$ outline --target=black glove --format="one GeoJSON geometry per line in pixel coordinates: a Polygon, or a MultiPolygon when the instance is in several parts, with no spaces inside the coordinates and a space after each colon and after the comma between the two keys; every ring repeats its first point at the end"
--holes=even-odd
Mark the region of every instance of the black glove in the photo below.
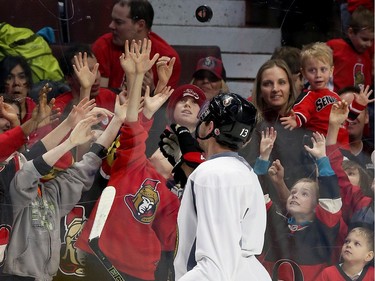
{"type": "Polygon", "coordinates": [[[180,148],[182,155],[182,161],[186,163],[190,168],[195,168],[201,163],[205,161],[205,159],[202,154],[202,150],[199,146],[197,141],[191,134],[189,130],[185,127],[181,126],[177,124],[171,124],[171,128],[177,137],[180,148]]]}
{"type": "Polygon", "coordinates": [[[181,149],[180,151],[178,140],[176,135],[167,129],[165,129],[163,133],[160,136],[160,140],[158,144],[160,149],[162,153],[168,160],[172,166],[175,166],[178,161],[180,160],[181,156],[181,149]]]}

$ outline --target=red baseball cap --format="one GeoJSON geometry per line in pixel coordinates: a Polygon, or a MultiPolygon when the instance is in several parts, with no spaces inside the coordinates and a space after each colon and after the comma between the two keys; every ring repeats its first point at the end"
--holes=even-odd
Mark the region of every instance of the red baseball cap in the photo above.
{"type": "Polygon", "coordinates": [[[206,98],[205,93],[198,87],[194,85],[190,84],[185,84],[181,86],[180,86],[176,89],[175,90],[172,95],[169,99],[169,101],[167,105],[167,117],[170,122],[174,122],[174,110],[177,103],[179,101],[185,97],[191,97],[195,99],[199,105],[200,107],[205,102],[206,98]]]}
{"type": "Polygon", "coordinates": [[[225,69],[221,60],[217,58],[212,56],[207,56],[209,57],[202,58],[198,61],[195,72],[194,71],[193,78],[199,72],[197,71],[205,70],[209,71],[215,75],[217,77],[222,80],[226,80],[226,73],[225,69]]]}

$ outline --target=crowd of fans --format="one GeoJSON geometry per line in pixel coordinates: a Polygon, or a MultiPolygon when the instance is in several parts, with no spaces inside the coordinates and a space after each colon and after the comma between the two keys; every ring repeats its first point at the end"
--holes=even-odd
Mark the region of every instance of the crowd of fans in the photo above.
{"type": "MultiPolygon", "coordinates": [[[[33,86],[31,67],[23,56],[5,56],[0,65],[0,280],[111,280],[116,279],[96,255],[89,241],[102,191],[108,186],[116,187],[116,195],[97,246],[108,260],[120,273],[119,280],[142,281],[163,281],[180,280],[193,280],[202,275],[208,280],[239,280],[249,275],[238,271],[240,267],[228,247],[245,247],[249,241],[242,237],[236,243],[219,240],[229,238],[224,233],[236,234],[225,214],[233,210],[225,206],[217,210],[211,207],[216,199],[224,206],[226,201],[214,192],[225,192],[215,177],[217,189],[197,194],[211,198],[189,198],[192,203],[191,215],[199,219],[191,219],[183,202],[185,183],[194,194],[194,181],[199,182],[203,167],[214,177],[209,165],[212,143],[206,145],[207,139],[214,138],[228,153],[236,152],[236,159],[249,163],[258,180],[264,196],[265,225],[255,216],[250,229],[244,221],[242,232],[257,228],[253,249],[247,255],[256,257],[273,280],[374,280],[374,126],[373,122],[374,40],[373,11],[366,6],[357,6],[351,10],[344,38],[337,38],[324,42],[312,42],[301,49],[289,45],[277,48],[271,58],[259,68],[252,93],[247,101],[232,94],[226,82],[226,71],[221,59],[213,57],[200,58],[190,84],[180,85],[179,80],[182,66],[176,50],[151,30],[154,14],[151,4],[143,0],[117,0],[113,6],[110,33],[100,36],[92,45],[74,44],[66,50],[59,63],[65,77],[63,82],[69,90],[58,95],[51,95],[52,89],[48,82],[41,88],[37,98],[30,97],[33,86]],[[237,111],[250,105],[257,120],[238,135],[242,137],[234,143],[219,134],[238,129],[223,123],[210,133],[208,106],[220,111],[224,100],[238,100],[237,111]],[[191,253],[179,252],[178,246],[187,247],[184,240],[191,228],[197,227],[191,253]],[[215,273],[206,272],[212,258],[217,266],[215,273]],[[149,142],[160,147],[148,154],[149,142]],[[181,255],[189,256],[187,264],[183,265],[181,255]],[[197,224],[212,225],[214,219],[216,226],[203,228],[197,224]],[[188,177],[197,168],[196,177],[188,177]],[[203,229],[214,233],[201,233],[203,229]]],[[[227,161],[227,169],[232,176],[224,181],[231,188],[251,177],[235,178],[232,161],[227,161]]],[[[224,199],[234,206],[238,202],[227,192],[224,199]]],[[[262,279],[270,280],[255,267],[262,279]]]]}

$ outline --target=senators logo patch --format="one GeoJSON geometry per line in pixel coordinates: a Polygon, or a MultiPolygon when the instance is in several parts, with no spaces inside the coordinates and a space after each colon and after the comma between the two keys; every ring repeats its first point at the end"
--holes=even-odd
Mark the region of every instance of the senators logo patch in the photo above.
{"type": "Polygon", "coordinates": [[[160,198],[159,194],[156,188],[160,181],[151,179],[146,179],[142,184],[135,195],[127,195],[123,198],[126,204],[132,213],[134,218],[141,223],[148,224],[152,222],[154,218],[160,198]]]}

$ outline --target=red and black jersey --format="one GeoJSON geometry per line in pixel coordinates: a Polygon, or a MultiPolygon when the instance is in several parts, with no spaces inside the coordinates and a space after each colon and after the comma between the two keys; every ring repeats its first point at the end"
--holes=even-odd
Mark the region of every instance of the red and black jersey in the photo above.
{"type": "MultiPolygon", "coordinates": [[[[341,211],[333,212],[326,209],[330,201],[326,201],[325,208],[322,205],[318,204],[315,210],[315,219],[311,222],[301,225],[294,224],[292,218],[287,218],[279,213],[274,204],[270,201],[267,205],[267,225],[265,243],[262,255],[259,259],[271,275],[278,280],[295,280],[314,281],[317,276],[322,269],[331,264],[331,258],[340,228],[341,215],[341,211]],[[300,279],[296,277],[300,275],[300,279]]],[[[335,175],[329,176],[319,177],[319,191],[321,199],[331,199],[334,206],[334,201],[339,200],[339,193],[337,183],[337,177],[335,175]]]]}
{"type": "MultiPolygon", "coordinates": [[[[352,279],[347,275],[345,273],[339,265],[335,265],[326,268],[323,270],[316,280],[317,281],[351,281],[354,279],[352,279]]],[[[374,279],[374,268],[372,265],[368,265],[363,268],[363,269],[357,280],[358,281],[373,281],[374,279]]]]}
{"type": "MultiPolygon", "coordinates": [[[[313,132],[317,131],[325,135],[327,134],[329,122],[329,116],[331,111],[332,105],[341,99],[336,93],[326,88],[322,89],[316,90],[311,90],[299,96],[293,108],[293,110],[296,116],[297,127],[303,127],[313,132]]],[[[349,138],[345,122],[340,128],[337,141],[340,145],[340,147],[349,150],[349,138]]],[[[354,120],[365,107],[359,104],[354,100],[350,106],[349,120],[354,120]]]]}
{"type": "MultiPolygon", "coordinates": [[[[138,278],[148,280],[154,280],[154,272],[160,259],[161,251],[173,251],[176,243],[176,235],[177,214],[179,206],[179,200],[166,186],[166,181],[155,169],[145,155],[147,133],[140,121],[131,123],[125,122],[120,135],[120,145],[117,149],[108,185],[116,187],[116,196],[107,220],[106,225],[99,240],[99,247],[119,271],[138,278]]],[[[91,252],[87,242],[96,212],[96,204],[89,218],[76,245],[87,252],[91,252]]]]}

